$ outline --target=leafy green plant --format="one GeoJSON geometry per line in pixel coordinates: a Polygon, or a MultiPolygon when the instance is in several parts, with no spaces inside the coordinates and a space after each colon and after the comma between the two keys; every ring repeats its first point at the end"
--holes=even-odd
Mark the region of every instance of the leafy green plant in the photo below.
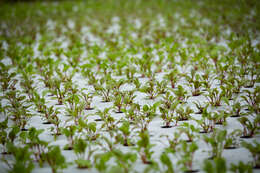
{"type": "Polygon", "coordinates": [[[38,130],[36,128],[32,127],[33,128],[30,128],[28,132],[22,132],[20,135],[21,138],[27,145],[32,151],[36,161],[38,162],[41,167],[45,161],[45,150],[46,150],[48,146],[48,142],[40,139],[39,136],[40,134],[44,132],[44,129],[38,130]]]}
{"type": "Polygon", "coordinates": [[[243,147],[244,147],[249,150],[253,157],[253,164],[254,168],[260,168],[260,143],[255,140],[254,139],[253,143],[249,143],[244,141],[241,143],[243,147]]]}
{"type": "Polygon", "coordinates": [[[243,127],[243,136],[241,137],[245,138],[249,138],[252,137],[256,134],[258,129],[259,129],[259,125],[260,117],[258,114],[253,120],[252,122],[246,117],[240,117],[238,120],[241,124],[243,127]]]}
{"type": "Polygon", "coordinates": [[[260,91],[260,87],[258,85],[253,92],[248,91],[250,90],[245,90],[245,91],[247,95],[248,96],[240,96],[247,102],[248,106],[247,104],[249,110],[256,113],[257,114],[259,114],[260,112],[260,93],[259,95],[260,91]]]}
{"type": "Polygon", "coordinates": [[[227,168],[225,159],[223,158],[215,158],[213,161],[207,160],[204,162],[203,171],[205,171],[207,173],[223,173],[227,172],[227,168]]]}
{"type": "Polygon", "coordinates": [[[172,162],[167,153],[168,152],[163,152],[160,156],[160,160],[164,167],[166,167],[166,169],[164,171],[168,173],[174,173],[174,168],[172,162]]]}
{"type": "Polygon", "coordinates": [[[186,135],[188,138],[189,139],[185,141],[190,142],[192,142],[195,137],[196,137],[195,134],[195,133],[199,132],[199,129],[197,128],[192,124],[190,124],[186,122],[185,122],[178,128],[181,134],[182,133],[186,134],[186,135]]]}
{"type": "Polygon", "coordinates": [[[230,133],[226,135],[226,138],[224,144],[224,149],[233,149],[238,147],[239,145],[238,136],[242,135],[241,134],[241,130],[240,129],[236,129],[234,130],[230,133]]]}
{"type": "Polygon", "coordinates": [[[231,171],[234,173],[251,173],[253,172],[251,164],[245,163],[241,161],[240,160],[238,164],[236,164],[232,163],[230,168],[230,172],[231,171]]]}
{"type": "Polygon", "coordinates": [[[185,103],[189,97],[187,94],[188,92],[180,85],[178,85],[177,90],[173,90],[173,91],[177,98],[181,103],[185,103]]]}
{"type": "Polygon", "coordinates": [[[86,136],[87,140],[94,141],[100,136],[99,130],[97,128],[97,124],[94,122],[89,122],[89,124],[87,119],[85,120],[84,121],[81,117],[79,120],[79,132],[83,132],[81,131],[86,130],[87,134],[86,132],[86,136]]]}
{"type": "MultiPolygon", "coordinates": [[[[159,108],[161,115],[162,119],[164,120],[165,124],[165,125],[161,127],[164,128],[169,128],[171,127],[170,123],[174,121],[175,118],[174,117],[175,110],[177,106],[179,103],[180,102],[176,101],[175,102],[171,104],[170,108],[168,109],[165,107],[159,107],[159,108]]],[[[176,118],[176,122],[175,125],[177,125],[178,118],[177,120],[176,118]]]]}
{"type": "Polygon", "coordinates": [[[62,134],[63,134],[67,137],[68,141],[68,142],[69,143],[64,146],[64,150],[72,150],[73,148],[75,136],[74,136],[78,127],[74,125],[69,125],[62,129],[62,134]]]}
{"type": "Polygon", "coordinates": [[[52,173],[56,173],[58,170],[59,169],[63,169],[67,167],[66,159],[65,158],[62,154],[60,149],[59,146],[50,146],[49,145],[48,150],[45,155],[45,160],[46,158],[47,162],[51,168],[52,172],[52,173]]]}
{"type": "Polygon", "coordinates": [[[204,135],[203,138],[204,141],[211,146],[212,150],[210,150],[211,158],[220,158],[222,157],[222,153],[224,148],[225,140],[226,134],[227,136],[227,131],[225,130],[221,130],[215,129],[211,135],[209,136],[204,135]]]}
{"type": "Polygon", "coordinates": [[[184,110],[183,106],[183,105],[181,106],[176,110],[178,121],[182,121],[189,120],[191,116],[190,114],[192,114],[194,112],[188,105],[184,110]]]}
{"type": "Polygon", "coordinates": [[[179,165],[181,165],[181,170],[186,171],[190,171],[188,172],[194,171],[193,168],[193,160],[195,152],[198,150],[198,145],[194,142],[189,143],[183,142],[182,142],[180,147],[178,151],[180,152],[179,155],[180,153],[180,158],[177,163],[179,165]]]}
{"type": "Polygon", "coordinates": [[[212,113],[207,111],[207,107],[205,108],[204,109],[202,113],[202,118],[200,119],[194,119],[197,123],[197,124],[204,130],[200,132],[202,133],[205,133],[212,132],[215,127],[215,125],[213,119],[213,115],[212,113]]]}
{"type": "Polygon", "coordinates": [[[13,163],[8,160],[4,158],[3,157],[4,164],[5,162],[9,169],[8,172],[12,173],[19,172],[27,172],[29,173],[33,171],[34,165],[31,157],[31,153],[28,146],[20,147],[16,147],[14,144],[10,143],[9,142],[7,149],[8,147],[8,152],[12,154],[14,158],[14,162],[13,163]]]}
{"type": "Polygon", "coordinates": [[[75,161],[76,165],[77,163],[78,168],[91,168],[92,166],[91,160],[91,156],[94,154],[95,150],[91,149],[91,143],[86,142],[86,141],[81,138],[76,138],[74,142],[74,144],[73,149],[77,157],[77,159],[75,161]],[[86,153],[86,148],[88,148],[87,152],[87,156],[86,153]]]}
{"type": "Polygon", "coordinates": [[[121,142],[124,146],[130,146],[134,145],[133,142],[133,140],[132,142],[130,136],[131,134],[130,123],[127,121],[123,121],[122,125],[117,129],[122,133],[122,135],[118,135],[117,137],[121,142]]]}
{"type": "Polygon", "coordinates": [[[154,79],[147,81],[145,85],[141,88],[140,89],[141,92],[143,92],[147,94],[149,99],[153,99],[157,97],[159,94],[157,89],[156,88],[156,84],[155,79],[154,79]]]}
{"type": "Polygon", "coordinates": [[[209,103],[213,106],[221,106],[221,101],[222,101],[224,97],[224,93],[220,91],[216,88],[212,88],[214,89],[209,89],[208,91],[208,95],[207,93],[206,98],[207,98],[209,103]]]}
{"type": "Polygon", "coordinates": [[[178,71],[175,67],[175,69],[171,70],[169,73],[164,76],[164,78],[170,81],[172,89],[173,87],[174,89],[178,80],[178,71]]]}
{"type": "Polygon", "coordinates": [[[139,135],[140,138],[139,139],[137,142],[137,147],[135,147],[135,148],[139,154],[141,159],[144,164],[151,164],[153,163],[152,158],[153,151],[152,153],[151,148],[155,145],[151,144],[149,135],[147,131],[143,131],[145,132],[140,132],[139,135]]]}

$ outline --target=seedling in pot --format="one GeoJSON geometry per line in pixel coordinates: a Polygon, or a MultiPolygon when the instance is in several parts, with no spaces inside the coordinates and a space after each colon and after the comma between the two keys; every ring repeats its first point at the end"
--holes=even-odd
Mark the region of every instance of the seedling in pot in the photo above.
{"type": "Polygon", "coordinates": [[[256,115],[256,118],[255,116],[252,122],[246,117],[240,117],[238,120],[241,124],[243,127],[243,134],[242,138],[250,138],[254,136],[256,134],[257,134],[260,127],[259,125],[260,123],[260,116],[258,115],[256,115]]]}
{"type": "Polygon", "coordinates": [[[254,139],[253,143],[249,143],[244,141],[241,143],[243,147],[244,147],[249,150],[252,155],[253,159],[253,167],[257,169],[259,169],[260,167],[260,143],[255,140],[254,139]]]}
{"type": "Polygon", "coordinates": [[[76,138],[74,142],[74,144],[73,148],[75,155],[76,153],[77,159],[75,161],[76,165],[77,163],[78,168],[91,168],[93,164],[92,165],[91,158],[92,156],[96,150],[92,149],[91,146],[92,144],[88,142],[87,142],[81,138],[76,138]],[[86,148],[87,150],[87,156],[86,153],[86,148]]]}

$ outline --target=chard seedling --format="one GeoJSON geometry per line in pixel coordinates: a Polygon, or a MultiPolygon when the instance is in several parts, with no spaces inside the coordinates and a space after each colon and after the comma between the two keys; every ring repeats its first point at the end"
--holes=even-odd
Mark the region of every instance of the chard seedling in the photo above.
{"type": "Polygon", "coordinates": [[[48,146],[48,142],[45,141],[40,139],[39,136],[40,134],[44,132],[44,129],[37,130],[37,129],[33,127],[31,128],[30,128],[28,132],[22,132],[20,135],[21,139],[23,140],[32,151],[35,159],[39,164],[42,168],[44,161],[45,163],[45,153],[48,146]]]}
{"type": "Polygon", "coordinates": [[[76,165],[77,163],[78,168],[91,168],[92,166],[91,158],[95,151],[91,147],[91,143],[87,142],[81,138],[76,138],[74,142],[74,144],[73,148],[75,155],[76,153],[77,159],[75,161],[76,165]],[[86,153],[86,148],[87,150],[87,156],[86,153]]]}
{"type": "Polygon", "coordinates": [[[174,69],[169,72],[169,73],[164,76],[165,79],[170,81],[171,85],[171,88],[175,88],[176,84],[178,80],[178,75],[179,73],[177,68],[174,68],[174,69]]]}
{"type": "Polygon", "coordinates": [[[226,160],[223,158],[215,158],[213,161],[207,160],[206,159],[203,167],[203,171],[205,171],[207,173],[226,173],[227,171],[226,160]]]}
{"type": "Polygon", "coordinates": [[[78,127],[74,125],[69,125],[62,129],[62,135],[63,133],[66,137],[68,141],[68,145],[67,143],[64,147],[64,150],[72,150],[73,148],[75,136],[73,135],[75,135],[77,130],[78,130],[78,127]]]}
{"type": "Polygon", "coordinates": [[[85,103],[85,110],[91,110],[95,109],[91,107],[91,104],[93,99],[93,95],[89,93],[86,94],[82,91],[85,90],[84,88],[81,92],[81,96],[83,99],[85,103]]]}
{"type": "Polygon", "coordinates": [[[213,118],[214,124],[222,125],[226,125],[226,120],[229,116],[229,113],[225,111],[220,111],[213,113],[213,118]]]}
{"type": "Polygon", "coordinates": [[[81,131],[86,130],[87,134],[86,132],[86,136],[87,140],[94,141],[100,136],[99,132],[97,128],[97,124],[94,122],[89,122],[89,124],[87,119],[85,120],[84,121],[81,117],[79,120],[79,132],[83,132],[81,131]]]}
{"type": "Polygon", "coordinates": [[[226,135],[224,143],[224,149],[234,149],[238,147],[239,145],[238,137],[241,136],[241,132],[242,133],[240,129],[236,129],[234,130],[230,133],[226,135]]]}
{"type": "Polygon", "coordinates": [[[231,163],[230,171],[234,173],[253,173],[253,171],[252,167],[250,163],[245,163],[241,161],[240,160],[238,164],[231,163]]]}
{"type": "Polygon", "coordinates": [[[210,158],[214,159],[215,158],[220,158],[222,157],[222,153],[224,148],[225,140],[227,133],[227,131],[226,130],[222,130],[214,129],[212,134],[209,136],[205,135],[203,136],[203,140],[209,145],[211,146],[211,150],[209,151],[211,155],[210,158]]]}
{"type": "Polygon", "coordinates": [[[185,103],[189,97],[187,94],[188,92],[180,85],[178,85],[177,90],[173,90],[173,91],[177,98],[181,103],[185,103]]]}
{"type": "Polygon", "coordinates": [[[254,139],[253,143],[249,143],[244,141],[241,143],[243,147],[244,147],[249,150],[252,155],[253,159],[253,164],[254,168],[255,168],[259,169],[260,167],[260,143],[255,140],[254,139]]]}
{"type": "Polygon", "coordinates": [[[153,162],[152,157],[153,151],[151,151],[151,148],[155,145],[151,144],[149,135],[147,131],[144,131],[139,133],[139,140],[137,142],[137,147],[135,148],[138,152],[143,163],[146,164],[152,164],[153,162]]]}
{"type": "Polygon", "coordinates": [[[189,120],[191,116],[190,113],[191,115],[194,111],[188,106],[185,108],[184,109],[182,104],[176,111],[177,115],[178,122],[179,121],[184,121],[189,120]]]}
{"type": "Polygon", "coordinates": [[[114,107],[116,111],[116,113],[123,113],[122,110],[122,108],[123,110],[125,106],[124,102],[124,98],[126,94],[123,92],[118,92],[116,96],[114,98],[114,107]]]}
{"type": "Polygon", "coordinates": [[[154,80],[156,79],[152,79],[152,80],[147,81],[145,85],[141,88],[140,87],[140,91],[147,94],[149,99],[153,99],[157,97],[159,94],[156,88],[156,84],[154,80]]]}
{"type": "Polygon", "coordinates": [[[207,111],[208,104],[204,109],[202,113],[202,118],[198,120],[199,119],[194,119],[197,123],[197,124],[204,130],[199,133],[207,133],[212,132],[215,127],[215,124],[213,120],[213,115],[212,113],[207,111]]]}
{"type": "Polygon", "coordinates": [[[51,120],[53,116],[57,116],[60,112],[59,113],[59,109],[55,109],[54,106],[52,106],[48,107],[44,105],[44,111],[43,111],[45,122],[42,124],[51,124],[51,120]]]}
{"type": "Polygon", "coordinates": [[[189,139],[185,141],[189,142],[193,142],[193,140],[196,136],[195,137],[195,133],[198,133],[199,132],[199,128],[197,128],[193,125],[186,122],[185,122],[179,127],[181,128],[178,128],[180,133],[182,133],[186,134],[186,135],[188,138],[189,139]]]}
{"type": "Polygon", "coordinates": [[[195,152],[198,150],[198,145],[194,142],[189,143],[183,142],[182,142],[180,147],[179,150],[180,154],[179,152],[181,160],[180,158],[177,163],[179,165],[181,165],[181,170],[190,172],[193,171],[194,171],[193,168],[193,160],[195,152]]]}
{"type": "Polygon", "coordinates": [[[3,162],[7,165],[9,169],[8,172],[27,172],[29,173],[33,171],[34,165],[31,157],[31,153],[28,146],[20,147],[16,147],[14,144],[10,143],[8,145],[8,151],[10,154],[11,152],[14,157],[14,161],[12,162],[9,161],[11,160],[4,158],[3,157],[3,162]]]}
{"type": "Polygon", "coordinates": [[[206,97],[209,103],[213,106],[221,106],[221,101],[222,101],[224,97],[224,93],[223,92],[218,90],[217,88],[212,88],[214,89],[208,89],[208,95],[207,93],[206,97]]]}
{"type": "Polygon", "coordinates": [[[0,79],[1,87],[2,91],[6,91],[9,88],[14,88],[14,87],[17,82],[13,79],[16,75],[16,73],[15,72],[9,73],[8,72],[11,67],[11,66],[3,64],[4,63],[0,62],[0,68],[1,66],[0,75],[0,79]]]}
{"type": "Polygon", "coordinates": [[[202,114],[204,109],[206,106],[202,106],[205,104],[199,102],[198,100],[197,102],[193,102],[198,110],[199,111],[194,114],[202,114]]]}
{"type": "Polygon", "coordinates": [[[49,145],[48,150],[45,155],[45,160],[46,158],[47,162],[51,168],[52,172],[53,173],[57,173],[58,169],[63,169],[67,167],[66,159],[62,154],[59,146],[50,146],[49,145]]]}
{"type": "Polygon", "coordinates": [[[246,101],[248,105],[247,105],[249,110],[252,112],[256,112],[254,113],[259,114],[260,112],[260,86],[257,86],[253,92],[248,91],[250,90],[245,90],[245,91],[247,95],[245,96],[240,96],[242,97],[244,101],[246,101]]]}
{"type": "Polygon", "coordinates": [[[238,120],[241,124],[243,127],[243,134],[242,138],[250,138],[254,136],[254,135],[258,133],[258,131],[260,128],[259,123],[260,125],[260,115],[258,115],[252,120],[254,121],[250,121],[247,117],[240,117],[238,120]]]}
{"type": "Polygon", "coordinates": [[[244,115],[246,114],[242,112],[242,111],[245,106],[246,105],[241,105],[241,103],[237,101],[238,102],[235,102],[232,106],[231,113],[231,117],[240,117],[244,115]]]}
{"type": "Polygon", "coordinates": [[[127,121],[123,121],[122,125],[117,129],[122,133],[117,135],[117,139],[125,146],[130,146],[134,145],[133,142],[130,137],[131,135],[130,123],[127,121]]]}

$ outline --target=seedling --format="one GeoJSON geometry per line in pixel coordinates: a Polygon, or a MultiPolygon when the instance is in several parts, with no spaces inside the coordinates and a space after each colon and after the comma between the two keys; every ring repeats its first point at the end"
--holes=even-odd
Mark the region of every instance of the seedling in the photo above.
{"type": "Polygon", "coordinates": [[[242,138],[250,138],[254,136],[257,132],[257,131],[259,128],[260,117],[258,114],[254,119],[252,123],[247,117],[240,117],[238,120],[241,124],[243,127],[243,134],[242,138]]]}
{"type": "Polygon", "coordinates": [[[239,145],[238,136],[240,136],[242,132],[241,131],[240,129],[235,129],[237,130],[233,130],[231,133],[227,134],[225,138],[226,138],[225,140],[224,149],[234,149],[238,147],[239,145]]]}
{"type": "Polygon", "coordinates": [[[121,135],[118,135],[117,138],[119,138],[119,139],[124,146],[130,146],[134,145],[132,141],[131,140],[130,136],[131,134],[130,123],[127,121],[123,121],[122,125],[117,129],[122,133],[122,137],[121,135]]]}
{"type": "Polygon", "coordinates": [[[180,85],[178,85],[177,90],[173,90],[173,91],[177,98],[181,103],[185,103],[189,97],[187,94],[188,92],[180,85]]]}
{"type": "Polygon", "coordinates": [[[231,163],[230,171],[234,172],[235,173],[253,173],[252,166],[250,163],[244,163],[241,161],[240,160],[238,164],[231,163]]]}
{"type": "Polygon", "coordinates": [[[182,121],[189,120],[191,116],[190,114],[192,114],[194,112],[188,105],[184,110],[183,105],[181,106],[176,110],[177,116],[178,121],[182,121]]]}
{"type": "Polygon", "coordinates": [[[254,139],[253,143],[249,143],[244,141],[242,142],[242,146],[249,150],[253,157],[253,164],[254,168],[258,168],[259,170],[260,166],[260,143],[255,140],[254,139]]]}
{"type": "Polygon", "coordinates": [[[48,150],[45,155],[45,160],[46,158],[47,162],[51,168],[52,172],[53,173],[57,173],[58,169],[63,169],[67,167],[66,159],[65,158],[62,154],[60,149],[59,146],[50,146],[49,145],[48,150]]]}
{"type": "Polygon", "coordinates": [[[227,172],[226,160],[223,158],[215,158],[213,161],[209,160],[205,160],[204,166],[203,167],[203,171],[205,171],[207,173],[223,173],[227,172]]]}
{"type": "Polygon", "coordinates": [[[176,68],[174,69],[164,76],[165,79],[169,80],[171,84],[171,88],[175,88],[176,84],[178,80],[178,75],[179,73],[177,69],[176,68]]]}
{"type": "Polygon", "coordinates": [[[79,139],[75,139],[73,148],[75,153],[77,157],[77,159],[75,161],[76,165],[77,163],[78,168],[91,168],[92,166],[91,158],[95,151],[96,150],[91,149],[91,143],[86,142],[86,141],[81,138],[77,138],[79,139]],[[85,153],[86,153],[86,148],[88,148],[87,152],[87,156],[85,153]]]}
{"type": "Polygon", "coordinates": [[[209,151],[211,155],[210,159],[211,158],[213,159],[216,158],[220,158],[222,157],[222,153],[224,148],[225,140],[227,133],[227,131],[225,130],[220,130],[214,129],[214,130],[211,136],[208,136],[204,135],[203,138],[205,142],[211,146],[212,150],[209,151]]]}
{"type": "Polygon", "coordinates": [[[164,167],[165,167],[167,168],[163,171],[169,173],[174,173],[174,168],[172,162],[167,153],[168,152],[163,152],[160,157],[160,160],[164,167]]]}
{"type": "MultiPolygon", "coordinates": [[[[173,127],[169,124],[174,121],[174,117],[175,111],[176,108],[179,103],[180,102],[176,101],[175,102],[171,104],[170,109],[168,109],[164,107],[159,107],[159,108],[161,115],[162,119],[164,120],[165,124],[165,125],[161,127],[164,128],[168,128],[173,127]]],[[[175,125],[177,125],[178,120],[176,118],[176,122],[175,125]]]]}
{"type": "Polygon", "coordinates": [[[153,163],[152,158],[153,151],[152,153],[151,149],[154,145],[150,143],[150,139],[149,135],[147,131],[143,131],[145,132],[140,132],[139,135],[140,138],[139,139],[137,142],[137,147],[135,148],[138,152],[140,156],[143,163],[146,164],[151,164],[153,163]]]}
{"type": "Polygon", "coordinates": [[[64,146],[64,150],[72,150],[73,148],[75,136],[74,136],[76,132],[77,128],[78,127],[74,125],[70,125],[62,129],[62,134],[64,134],[67,138],[68,142],[69,143],[64,146]]]}
{"type": "Polygon", "coordinates": [[[193,140],[195,137],[195,133],[199,132],[199,129],[197,128],[193,125],[186,122],[184,122],[179,129],[180,133],[185,133],[188,138],[189,139],[185,141],[189,142],[193,142],[193,140]]]}
{"type": "Polygon", "coordinates": [[[177,164],[182,166],[181,167],[182,171],[193,172],[197,170],[193,170],[193,160],[195,152],[198,150],[198,146],[195,142],[189,143],[191,144],[184,142],[182,142],[180,147],[181,147],[179,151],[180,153],[180,158],[182,158],[178,160],[177,164]]]}
{"type": "Polygon", "coordinates": [[[99,132],[97,128],[97,124],[94,122],[89,122],[89,124],[87,119],[85,120],[84,121],[81,117],[79,120],[79,132],[83,132],[81,131],[86,130],[87,134],[86,132],[86,136],[87,140],[94,141],[100,136],[99,132]]]}
{"type": "Polygon", "coordinates": [[[221,101],[222,101],[224,97],[224,93],[223,92],[218,90],[217,88],[212,88],[214,89],[208,89],[208,95],[207,93],[206,97],[211,105],[214,106],[221,106],[221,101]]]}
{"type": "Polygon", "coordinates": [[[256,112],[254,113],[259,114],[260,112],[260,86],[257,86],[254,91],[255,92],[251,92],[248,90],[244,91],[247,93],[247,96],[241,96],[247,103],[248,109],[252,112],[256,112]]]}
{"type": "Polygon", "coordinates": [[[145,85],[141,88],[140,87],[140,91],[145,93],[147,94],[149,99],[153,99],[157,97],[159,93],[158,92],[156,88],[156,84],[154,80],[156,79],[152,79],[152,80],[147,81],[145,85]]]}
{"type": "Polygon", "coordinates": [[[85,110],[91,110],[95,109],[91,107],[92,99],[93,99],[93,95],[89,93],[85,94],[82,90],[81,92],[81,96],[82,96],[85,103],[85,110]]]}
{"type": "Polygon", "coordinates": [[[207,111],[207,107],[209,106],[206,106],[206,109],[205,107],[202,114],[202,118],[198,120],[196,119],[194,119],[203,130],[202,132],[201,130],[201,133],[205,133],[212,132],[215,126],[213,119],[213,117],[212,113],[207,111]]]}

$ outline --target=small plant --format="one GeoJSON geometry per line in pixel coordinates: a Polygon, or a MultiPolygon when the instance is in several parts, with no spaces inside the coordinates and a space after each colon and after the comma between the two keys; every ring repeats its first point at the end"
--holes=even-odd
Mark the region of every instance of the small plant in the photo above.
{"type": "Polygon", "coordinates": [[[81,131],[86,130],[87,134],[86,132],[86,136],[87,140],[94,141],[100,136],[99,132],[97,128],[97,124],[94,122],[89,122],[89,124],[87,119],[85,120],[84,121],[81,117],[79,120],[79,132],[83,132],[81,131]]]}
{"type": "Polygon", "coordinates": [[[76,165],[77,163],[78,168],[91,168],[92,166],[91,160],[91,156],[94,154],[95,150],[91,149],[91,144],[87,142],[81,138],[77,138],[76,140],[75,138],[73,149],[77,157],[77,159],[75,161],[76,165]],[[87,153],[87,157],[86,154],[86,148],[88,148],[87,153]]]}
{"type": "Polygon", "coordinates": [[[171,84],[171,88],[175,88],[176,84],[178,80],[178,73],[179,73],[177,69],[176,68],[174,69],[164,76],[165,79],[169,80],[171,84]]]}
{"type": "Polygon", "coordinates": [[[220,91],[216,88],[212,88],[214,89],[209,89],[208,91],[208,95],[207,93],[206,97],[211,105],[214,106],[221,106],[221,101],[222,101],[224,97],[224,93],[220,91]]]}
{"type": "Polygon", "coordinates": [[[244,141],[241,143],[243,147],[244,147],[249,150],[253,157],[253,164],[254,168],[258,168],[259,170],[260,166],[260,143],[255,140],[254,139],[253,143],[248,143],[244,141]]]}
{"type": "Polygon", "coordinates": [[[239,145],[238,136],[242,135],[241,134],[241,130],[237,129],[235,130],[234,130],[230,133],[226,135],[226,138],[224,144],[224,149],[233,149],[238,147],[239,145]]]}
{"type": "Polygon", "coordinates": [[[151,149],[153,146],[150,142],[150,138],[148,132],[146,131],[143,132],[140,132],[139,135],[140,139],[137,142],[137,147],[135,148],[138,152],[140,156],[143,163],[146,164],[151,164],[153,163],[152,158],[153,151],[152,153],[151,149]]]}
{"type": "Polygon", "coordinates": [[[253,173],[253,170],[251,164],[245,163],[241,161],[240,160],[238,164],[236,164],[232,163],[230,168],[230,172],[231,171],[234,173],[253,173]]]}
{"type": "Polygon", "coordinates": [[[240,117],[238,120],[241,124],[243,127],[243,136],[241,137],[246,138],[250,138],[254,136],[257,132],[257,131],[259,128],[260,117],[258,114],[254,119],[252,123],[247,117],[240,117]]]}
{"type": "Polygon", "coordinates": [[[202,118],[198,120],[199,119],[194,119],[203,130],[203,131],[200,132],[202,133],[207,133],[212,132],[215,126],[213,119],[213,117],[212,113],[207,111],[207,107],[205,107],[202,114],[202,118]]]}
{"type": "Polygon", "coordinates": [[[198,101],[197,102],[193,102],[198,110],[199,111],[194,114],[202,114],[203,111],[206,106],[202,106],[204,105],[202,104],[198,101]]]}
{"type": "Polygon", "coordinates": [[[77,128],[78,127],[74,125],[70,125],[62,129],[62,134],[63,134],[67,137],[68,141],[68,142],[69,143],[64,146],[64,150],[71,150],[73,149],[74,141],[75,137],[74,136],[76,132],[77,128]]]}
{"type": "Polygon", "coordinates": [[[181,142],[182,140],[180,139],[181,133],[175,132],[172,139],[167,135],[163,135],[160,137],[165,136],[166,136],[167,140],[169,144],[169,147],[167,148],[169,152],[170,151],[171,153],[175,153],[177,151],[177,147],[181,142]]]}
{"type": "Polygon", "coordinates": [[[179,129],[180,133],[185,133],[188,138],[189,139],[185,141],[189,142],[193,142],[193,140],[195,136],[194,132],[195,133],[199,132],[199,129],[197,128],[193,125],[186,122],[184,122],[179,129]]]}
{"type": "Polygon", "coordinates": [[[156,84],[154,80],[156,79],[152,79],[152,80],[147,81],[145,85],[140,89],[140,91],[145,93],[147,94],[149,99],[153,99],[157,97],[159,93],[158,92],[156,88],[156,84]]]}
{"type": "Polygon", "coordinates": [[[31,156],[31,152],[29,151],[29,147],[27,146],[21,147],[17,147],[13,145],[15,144],[9,143],[8,146],[8,151],[10,154],[11,152],[14,157],[14,162],[9,162],[11,161],[4,158],[3,157],[4,164],[5,162],[9,169],[8,172],[26,172],[31,173],[34,167],[34,165],[31,156]]]}
{"type": "Polygon", "coordinates": [[[240,117],[244,115],[245,115],[242,111],[245,106],[243,104],[242,106],[240,102],[235,102],[232,106],[232,108],[231,113],[232,113],[231,117],[240,117]]]}
{"type": "Polygon", "coordinates": [[[59,146],[50,146],[49,145],[48,150],[45,155],[45,158],[50,167],[51,167],[52,173],[57,173],[58,169],[63,169],[67,167],[66,159],[65,158],[62,154],[60,149],[59,146]]]}
{"type": "Polygon", "coordinates": [[[244,91],[247,93],[247,96],[241,96],[247,103],[248,109],[252,112],[256,112],[254,113],[259,114],[260,112],[260,86],[257,86],[254,91],[255,92],[251,92],[248,90],[244,91]]]}
{"type": "Polygon", "coordinates": [[[178,121],[184,121],[189,120],[191,116],[190,114],[192,114],[194,112],[188,105],[184,110],[183,106],[181,106],[176,110],[177,116],[178,121]]]}
{"type": "Polygon", "coordinates": [[[93,99],[93,95],[92,95],[88,93],[87,94],[83,93],[83,90],[81,93],[81,97],[82,96],[85,103],[85,110],[90,110],[95,109],[91,107],[92,99],[93,99]]]}
{"type": "MultiPolygon", "coordinates": [[[[174,116],[175,110],[177,106],[179,103],[180,102],[176,101],[175,102],[171,104],[170,108],[168,109],[164,107],[159,107],[159,108],[161,115],[162,119],[164,120],[165,124],[165,125],[161,127],[164,128],[168,128],[173,127],[169,124],[174,121],[174,116]]],[[[177,125],[177,121],[176,119],[176,124],[174,125],[177,125]]]]}
{"type": "Polygon", "coordinates": [[[122,125],[117,129],[122,133],[122,137],[120,134],[117,138],[122,139],[120,140],[123,145],[126,146],[131,146],[133,145],[133,141],[132,143],[130,136],[131,134],[130,123],[127,121],[123,121],[122,125]]]}
{"type": "Polygon", "coordinates": [[[48,142],[45,141],[40,139],[39,136],[40,134],[44,132],[44,130],[43,129],[39,130],[35,129],[37,128],[31,127],[28,132],[22,132],[20,135],[21,139],[23,139],[24,143],[28,144],[27,145],[32,151],[36,161],[38,162],[41,167],[45,161],[45,150],[46,150],[48,146],[48,142]]]}
{"type": "Polygon", "coordinates": [[[212,161],[208,160],[206,160],[203,167],[203,171],[205,171],[207,173],[225,173],[227,172],[227,168],[225,159],[223,158],[216,158],[212,161]]]}
{"type": "Polygon", "coordinates": [[[195,152],[198,150],[198,145],[194,142],[189,143],[183,142],[182,141],[180,148],[179,147],[180,156],[181,160],[180,158],[177,163],[179,165],[181,165],[181,170],[188,172],[193,172],[196,170],[193,170],[193,160],[195,152]]]}
{"type": "Polygon", "coordinates": [[[114,101],[114,106],[116,110],[116,113],[123,113],[122,110],[123,107],[125,106],[124,101],[125,93],[121,92],[120,92],[115,96],[114,101]]]}
{"type": "Polygon", "coordinates": [[[225,142],[225,138],[227,134],[227,131],[225,130],[219,130],[215,129],[212,134],[211,136],[206,136],[205,134],[203,138],[205,142],[211,146],[212,150],[210,151],[211,155],[210,159],[211,158],[221,158],[224,147],[225,142]]]}
{"type": "Polygon", "coordinates": [[[173,91],[177,98],[181,103],[185,103],[189,97],[188,95],[187,97],[187,93],[189,93],[180,85],[178,85],[177,90],[173,90],[173,91]]]}

